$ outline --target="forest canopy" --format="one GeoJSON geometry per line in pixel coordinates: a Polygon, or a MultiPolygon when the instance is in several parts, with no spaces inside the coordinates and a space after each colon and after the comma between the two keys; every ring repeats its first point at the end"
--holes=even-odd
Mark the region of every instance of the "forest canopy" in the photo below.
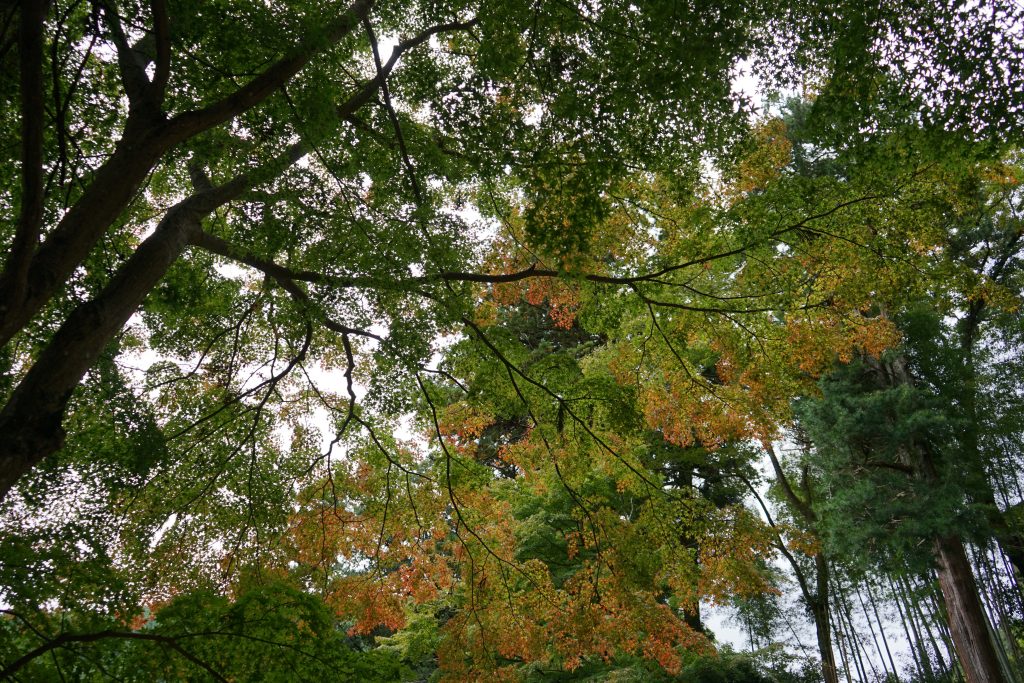
{"type": "Polygon", "coordinates": [[[1012,1],[597,1],[25,0],[0,7],[0,214],[0,680],[661,681],[1017,680],[1024,666],[1024,567],[1021,272],[1024,99],[1024,9],[1012,1]],[[750,638],[748,654],[721,646],[705,619],[708,606],[731,610],[750,638]],[[813,634],[799,652],[782,644],[787,595],[813,634]],[[902,629],[905,653],[892,654],[884,630],[902,629]],[[737,86],[741,76],[758,82],[757,99],[737,86]]]}

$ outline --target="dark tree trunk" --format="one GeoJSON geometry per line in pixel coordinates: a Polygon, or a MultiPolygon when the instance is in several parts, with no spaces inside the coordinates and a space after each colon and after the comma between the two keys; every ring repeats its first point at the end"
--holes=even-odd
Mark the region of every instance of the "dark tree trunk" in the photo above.
{"type": "Polygon", "coordinates": [[[815,558],[816,580],[816,589],[817,593],[811,605],[811,612],[815,626],[817,643],[822,665],[822,672],[825,683],[838,683],[838,672],[831,640],[831,633],[829,609],[830,589],[830,575],[827,561],[820,552],[815,558]]]}
{"type": "MultiPolygon", "coordinates": [[[[933,551],[937,566],[936,571],[948,618],[950,632],[956,653],[969,683],[996,683],[1005,681],[994,644],[989,634],[987,618],[980,600],[976,583],[961,539],[958,535],[950,534],[933,538],[933,551]]],[[[918,474],[928,483],[941,484],[938,463],[940,456],[925,442],[916,448],[918,474]]],[[[903,356],[892,362],[893,375],[898,384],[914,385],[914,379],[903,356]]],[[[984,477],[983,468],[967,454],[967,475],[984,477]]],[[[968,393],[973,400],[973,388],[969,386],[968,393]]],[[[968,435],[976,435],[973,424],[968,435]]]]}
{"type": "Polygon", "coordinates": [[[1000,667],[998,657],[988,630],[987,619],[976,589],[976,583],[962,542],[957,536],[945,536],[934,540],[934,551],[938,566],[937,575],[947,611],[951,636],[968,683],[1000,683],[1006,680],[1000,667]]]}
{"type": "Polygon", "coordinates": [[[48,456],[60,449],[64,442],[63,416],[72,392],[106,347],[186,247],[190,229],[198,227],[200,216],[186,209],[172,209],[154,233],[144,241],[111,282],[95,299],[78,306],[56,333],[0,412],[0,501],[4,498],[19,478],[48,456]]]}

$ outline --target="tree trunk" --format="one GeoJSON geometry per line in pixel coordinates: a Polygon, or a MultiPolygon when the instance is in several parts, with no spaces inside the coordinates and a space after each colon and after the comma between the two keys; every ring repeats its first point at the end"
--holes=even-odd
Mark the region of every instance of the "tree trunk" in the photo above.
{"type": "Polygon", "coordinates": [[[41,461],[62,447],[65,435],[62,425],[65,410],[74,389],[110,342],[186,247],[190,229],[197,227],[201,218],[184,203],[169,212],[155,232],[145,240],[112,280],[95,299],[80,305],[70,314],[0,411],[0,501],[4,498],[17,481],[41,461]]]}
{"type": "Polygon", "coordinates": [[[831,632],[829,615],[830,579],[827,561],[820,552],[815,558],[816,580],[816,589],[817,593],[811,604],[811,610],[816,632],[817,643],[822,665],[822,672],[825,683],[838,683],[838,673],[831,641],[831,632]]]}
{"type": "Polygon", "coordinates": [[[925,648],[918,629],[913,611],[898,585],[891,576],[886,576],[900,620],[919,678],[932,678],[930,665],[925,648]]]}
{"type": "MultiPolygon", "coordinates": [[[[989,634],[987,618],[979,597],[976,583],[961,538],[957,535],[950,534],[933,538],[933,550],[937,565],[936,571],[948,617],[949,627],[954,646],[968,683],[995,683],[1005,681],[993,642],[989,634]]],[[[938,457],[926,442],[918,445],[919,473],[927,483],[942,484],[937,465],[938,457]]],[[[914,382],[905,357],[900,356],[891,363],[895,383],[913,386],[914,382]]],[[[979,462],[967,453],[966,475],[984,479],[985,473],[979,462]]],[[[974,424],[966,435],[970,448],[976,448],[974,424]]],[[[973,387],[968,387],[965,392],[968,403],[974,403],[973,387]]]]}
{"type": "Polygon", "coordinates": [[[888,642],[883,623],[880,617],[877,605],[870,583],[866,583],[866,590],[868,597],[868,601],[871,606],[881,637],[889,662],[891,668],[898,681],[898,669],[896,665],[888,642]]]}
{"type": "Polygon", "coordinates": [[[968,683],[1002,683],[1006,680],[1000,667],[998,657],[988,631],[987,619],[977,592],[975,582],[962,541],[953,535],[936,538],[934,542],[934,550],[938,565],[937,574],[948,616],[950,632],[968,683]]]}

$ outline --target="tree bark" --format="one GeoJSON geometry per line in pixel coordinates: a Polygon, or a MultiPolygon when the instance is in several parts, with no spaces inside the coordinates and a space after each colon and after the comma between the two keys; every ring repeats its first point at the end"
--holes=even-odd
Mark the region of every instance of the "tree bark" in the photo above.
{"type": "Polygon", "coordinates": [[[829,609],[830,589],[830,575],[827,561],[820,552],[815,557],[816,581],[816,594],[810,603],[812,615],[815,626],[818,649],[822,664],[822,672],[825,683],[838,683],[838,672],[831,640],[831,633],[829,609]]]}
{"type": "MultiPolygon", "coordinates": [[[[969,683],[999,683],[1006,680],[1000,667],[997,653],[989,632],[987,617],[980,600],[975,579],[961,538],[957,535],[949,534],[932,538],[933,554],[936,561],[936,571],[947,613],[950,631],[956,653],[969,683]]],[[[939,484],[941,479],[938,473],[938,456],[926,442],[916,446],[919,475],[927,482],[939,484]]],[[[904,356],[900,356],[891,363],[895,383],[910,385],[915,383],[904,356]]]]}
{"type": "Polygon", "coordinates": [[[88,370],[185,248],[190,230],[199,226],[200,214],[180,205],[171,210],[154,233],[144,241],[115,277],[95,299],[80,305],[71,313],[20,383],[0,413],[0,501],[4,498],[20,477],[63,446],[65,433],[62,424],[65,410],[72,393],[88,370]]]}
{"type": "Polygon", "coordinates": [[[951,636],[968,683],[1000,683],[1006,681],[999,664],[999,660],[988,630],[987,619],[976,589],[976,585],[962,541],[958,537],[950,535],[936,538],[933,545],[938,566],[937,575],[947,611],[951,636]]]}
{"type": "MultiPolygon", "coordinates": [[[[22,380],[0,412],[0,500],[4,499],[17,480],[44,459],[62,448],[65,434],[62,425],[64,414],[72,393],[88,370],[185,249],[192,237],[200,232],[203,218],[248,189],[259,176],[255,174],[241,176],[221,186],[207,188],[178,203],[167,212],[153,233],[147,237],[99,294],[95,298],[76,307],[68,316],[22,380]]],[[[286,152],[281,163],[294,163],[297,154],[286,152]]]]}
{"type": "MultiPolygon", "coordinates": [[[[168,120],[164,113],[150,106],[131,107],[124,130],[112,156],[97,170],[85,191],[31,257],[30,263],[6,268],[0,276],[0,346],[5,345],[50,301],[123,211],[148,175],[166,152],[175,146],[258,105],[304,68],[314,56],[340,40],[369,15],[373,0],[356,0],[329,28],[323,42],[300,41],[295,51],[279,60],[238,90],[202,109],[184,112],[168,120]]],[[[378,79],[374,79],[352,99],[360,105],[378,88],[378,79]]]]}

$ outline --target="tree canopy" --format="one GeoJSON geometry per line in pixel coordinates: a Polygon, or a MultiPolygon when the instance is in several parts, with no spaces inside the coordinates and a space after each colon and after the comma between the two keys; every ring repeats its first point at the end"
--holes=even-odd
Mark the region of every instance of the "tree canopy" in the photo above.
{"type": "Polygon", "coordinates": [[[717,679],[799,678],[793,667],[715,651],[700,605],[758,601],[778,591],[770,559],[781,546],[797,572],[817,571],[817,593],[798,575],[810,611],[829,623],[828,562],[863,546],[938,577],[960,665],[973,682],[995,672],[994,654],[969,639],[984,631],[966,549],[994,541],[1021,571],[1022,536],[995,474],[1019,453],[1019,328],[1024,10],[1012,2],[661,2],[205,1],[25,0],[0,10],[1,118],[6,135],[0,172],[0,529],[0,679],[400,680],[717,679]],[[753,505],[763,453],[772,453],[780,524],[753,505]],[[744,69],[792,101],[761,106],[734,86],[744,69]],[[802,459],[779,461],[771,445],[795,430],[807,438],[802,459]]]}

